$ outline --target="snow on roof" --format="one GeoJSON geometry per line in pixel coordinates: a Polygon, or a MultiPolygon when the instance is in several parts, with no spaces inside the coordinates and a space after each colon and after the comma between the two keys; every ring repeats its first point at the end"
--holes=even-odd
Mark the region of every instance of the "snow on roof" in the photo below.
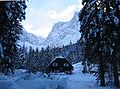
{"type": "Polygon", "coordinates": [[[61,56],[57,56],[56,58],[55,56],[55,60],[57,58],[61,58],[62,59],[66,57],[61,56]]]}
{"type": "Polygon", "coordinates": [[[51,62],[50,64],[55,60],[58,58],[62,59],[66,58],[62,56],[56,56],[51,62]]]}
{"type": "Polygon", "coordinates": [[[56,56],[50,63],[50,64],[48,64],[48,66],[46,68],[49,66],[50,66],[51,62],[52,63],[58,58],[60,58],[60,60],[63,59],[67,59],[65,57],[61,56],[56,56]]]}
{"type": "Polygon", "coordinates": [[[61,60],[62,59],[67,59],[65,57],[61,56],[56,56],[51,62],[50,64],[58,58],[61,60]]]}

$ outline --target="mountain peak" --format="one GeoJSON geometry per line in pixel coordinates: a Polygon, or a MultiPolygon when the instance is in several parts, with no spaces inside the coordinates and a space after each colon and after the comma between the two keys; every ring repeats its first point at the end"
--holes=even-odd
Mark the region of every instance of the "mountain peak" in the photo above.
{"type": "Polygon", "coordinates": [[[76,20],[74,19],[78,20],[78,14],[80,13],[76,12],[75,12],[72,19],[70,20],[76,20]]]}
{"type": "Polygon", "coordinates": [[[66,22],[61,22],[55,23],[52,29],[52,30],[49,34],[47,38],[43,44],[47,44],[51,47],[62,47],[64,45],[69,45],[70,42],[75,43],[80,39],[80,35],[79,30],[80,26],[78,18],[78,12],[75,12],[73,17],[70,21],[66,22]]]}
{"type": "Polygon", "coordinates": [[[80,31],[79,33],[80,26],[78,16],[78,12],[75,12],[73,17],[70,21],[64,22],[59,22],[54,24],[52,30],[49,34],[47,38],[38,37],[30,33],[28,33],[25,31],[23,31],[23,35],[22,33],[20,41],[22,42],[26,42],[35,46],[35,45],[40,48],[43,47],[45,48],[46,47],[49,45],[49,47],[53,48],[54,47],[62,47],[63,45],[66,46],[64,45],[69,45],[71,41],[72,45],[73,44],[77,42],[80,38],[80,31]]]}

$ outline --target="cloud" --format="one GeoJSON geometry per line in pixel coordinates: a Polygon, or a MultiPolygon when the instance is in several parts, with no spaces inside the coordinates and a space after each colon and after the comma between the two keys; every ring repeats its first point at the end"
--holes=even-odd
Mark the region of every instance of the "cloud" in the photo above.
{"type": "Polygon", "coordinates": [[[72,14],[73,13],[74,13],[76,6],[75,5],[71,5],[73,6],[69,6],[66,10],[62,10],[64,11],[60,14],[58,15],[62,18],[66,18],[72,14]]]}
{"type": "MultiPolygon", "coordinates": [[[[52,5],[54,4],[44,3],[46,4],[42,6],[44,7],[40,6],[40,7],[35,5],[35,4],[33,5],[32,1],[28,3],[28,7],[26,11],[27,11],[26,18],[26,20],[24,24],[23,22],[24,27],[27,32],[32,33],[38,36],[38,35],[40,36],[47,37],[48,33],[52,30],[52,25],[53,27],[54,23],[56,23],[60,21],[69,21],[73,16],[75,11],[79,11],[82,7],[81,1],[83,0],[75,0],[78,2],[73,4],[74,3],[72,3],[68,5],[69,4],[65,5],[67,4],[63,4],[63,0],[61,5],[60,2],[56,4],[56,1],[54,5],[57,5],[56,8],[51,8],[53,7],[51,6],[56,7],[52,5]],[[58,5],[59,3],[59,7],[58,5]]],[[[59,1],[61,0],[57,0],[59,1]]]]}
{"type": "Polygon", "coordinates": [[[51,10],[46,13],[45,14],[45,15],[50,17],[52,19],[56,19],[57,18],[57,14],[56,11],[52,10],[51,10]]]}
{"type": "Polygon", "coordinates": [[[42,36],[42,37],[46,38],[51,30],[51,27],[47,26],[49,27],[44,27],[36,29],[34,29],[32,25],[27,23],[24,25],[25,30],[29,33],[32,33],[38,36],[42,36]]]}
{"type": "Polygon", "coordinates": [[[28,23],[24,25],[25,30],[29,31],[32,30],[32,26],[33,28],[32,24],[28,24],[28,23]]]}
{"type": "Polygon", "coordinates": [[[78,4],[68,6],[67,8],[59,12],[54,10],[48,10],[46,14],[45,12],[45,15],[54,20],[56,20],[56,22],[61,21],[66,21],[70,20],[73,16],[74,12],[77,11],[81,10],[82,6],[83,8],[81,1],[82,0],[78,0],[78,4]]]}
{"type": "Polygon", "coordinates": [[[32,33],[36,35],[38,36],[41,36],[45,38],[46,38],[51,30],[51,28],[49,27],[45,27],[43,28],[39,28],[32,33]]]}
{"type": "Polygon", "coordinates": [[[69,6],[64,10],[60,12],[54,11],[55,10],[50,10],[46,13],[45,14],[45,15],[50,17],[51,19],[59,21],[57,20],[64,20],[64,21],[71,18],[74,13],[76,6],[74,5],[70,5],[72,6],[69,6]]]}
{"type": "Polygon", "coordinates": [[[79,3],[82,3],[82,0],[78,0],[79,3]]]}
{"type": "Polygon", "coordinates": [[[83,5],[81,3],[77,5],[76,10],[79,11],[82,9],[83,5]]]}

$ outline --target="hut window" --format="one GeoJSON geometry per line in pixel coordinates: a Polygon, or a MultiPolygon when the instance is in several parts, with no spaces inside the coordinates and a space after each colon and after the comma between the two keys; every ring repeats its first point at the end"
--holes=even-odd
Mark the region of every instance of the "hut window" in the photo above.
{"type": "Polygon", "coordinates": [[[59,70],[54,70],[55,73],[59,73],[59,70]]]}
{"type": "Polygon", "coordinates": [[[68,63],[64,63],[64,67],[68,67],[70,65],[68,63]]]}
{"type": "Polygon", "coordinates": [[[70,71],[65,71],[66,74],[70,74],[70,71]]]}
{"type": "Polygon", "coordinates": [[[58,63],[53,63],[54,68],[55,67],[58,66],[58,63]]]}

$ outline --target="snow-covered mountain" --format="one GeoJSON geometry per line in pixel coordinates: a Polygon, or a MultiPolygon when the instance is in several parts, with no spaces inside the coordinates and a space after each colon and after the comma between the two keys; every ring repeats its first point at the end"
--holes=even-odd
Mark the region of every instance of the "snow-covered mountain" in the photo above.
{"type": "Polygon", "coordinates": [[[33,46],[31,47],[35,48],[37,47],[41,49],[41,47],[45,47],[44,48],[48,46],[48,44],[51,48],[56,47],[62,47],[63,45],[65,46],[70,44],[70,42],[73,44],[77,42],[78,39],[79,41],[80,37],[80,31],[79,33],[80,26],[78,18],[78,12],[75,12],[73,17],[70,21],[66,22],[61,22],[55,23],[52,29],[52,31],[51,31],[46,39],[41,37],[38,37],[30,33],[28,33],[25,31],[23,31],[23,34],[22,34],[19,42],[22,46],[24,43],[27,47],[29,46],[33,46]]]}
{"type": "Polygon", "coordinates": [[[76,43],[80,38],[80,31],[79,33],[80,26],[78,18],[78,12],[75,12],[73,17],[70,21],[66,22],[59,22],[55,24],[54,25],[51,32],[49,34],[45,41],[44,40],[43,45],[49,45],[51,47],[62,47],[64,45],[68,45],[71,43],[69,42],[76,43]]]}
{"type": "Polygon", "coordinates": [[[43,41],[44,43],[45,38],[40,37],[42,36],[37,36],[31,33],[29,33],[24,30],[23,31],[22,33],[24,33],[20,35],[19,45],[20,43],[20,45],[24,45],[28,47],[31,46],[34,48],[35,48],[41,45],[42,43],[43,41]]]}

